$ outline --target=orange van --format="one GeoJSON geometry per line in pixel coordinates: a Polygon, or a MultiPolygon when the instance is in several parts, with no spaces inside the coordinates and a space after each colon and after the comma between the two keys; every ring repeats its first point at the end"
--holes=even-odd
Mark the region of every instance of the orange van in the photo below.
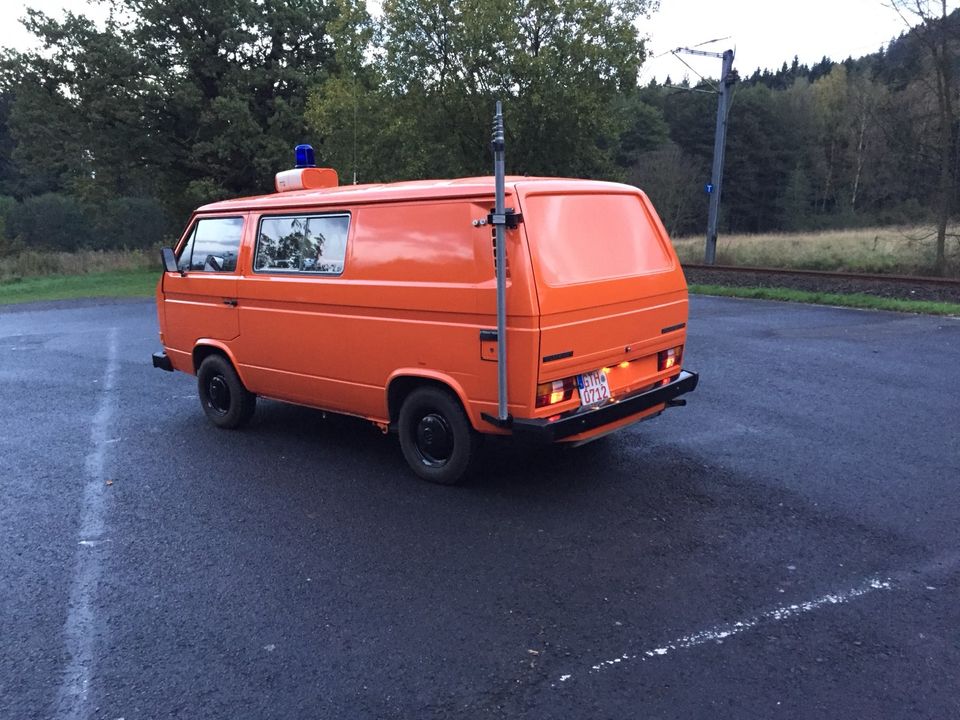
{"type": "Polygon", "coordinates": [[[156,289],[162,351],[152,357],[156,367],[196,374],[202,408],[216,426],[237,429],[252,417],[258,396],[366,418],[385,431],[397,431],[404,456],[416,475],[437,483],[455,483],[465,474],[482,433],[550,442],[583,443],[685,402],[677,397],[696,388],[697,374],[681,370],[689,297],[683,273],[665,230],[646,195],[634,187],[615,183],[570,179],[505,177],[502,192],[507,209],[496,220],[494,177],[337,187],[333,172],[314,168],[293,183],[277,180],[278,193],[212,203],[197,209],[176,248],[164,249],[165,270],[156,289]],[[496,228],[505,236],[505,413],[499,409],[496,252],[496,228]]]}

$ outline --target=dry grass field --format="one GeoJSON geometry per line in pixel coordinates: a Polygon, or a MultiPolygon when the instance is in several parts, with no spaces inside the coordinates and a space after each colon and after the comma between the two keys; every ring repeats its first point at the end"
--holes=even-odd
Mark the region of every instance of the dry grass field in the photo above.
{"type": "MultiPolygon", "coordinates": [[[[931,227],[895,228],[888,227],[784,234],[722,235],[718,239],[717,260],[718,264],[747,266],[898,274],[930,275],[934,264],[934,238],[930,237],[931,227]]],[[[678,238],[673,241],[682,262],[703,263],[704,236],[678,238]]],[[[960,276],[960,239],[947,237],[947,255],[950,274],[960,276]]]]}
{"type": "MultiPolygon", "coordinates": [[[[746,266],[833,270],[879,273],[927,275],[932,273],[934,247],[927,228],[873,228],[866,229],[787,234],[723,235],[719,238],[717,258],[720,264],[746,266]]],[[[0,304],[33,300],[105,295],[150,295],[160,271],[159,250],[80,251],[75,253],[26,251],[0,256],[0,304]]],[[[675,238],[674,243],[681,260],[688,263],[702,263],[704,242],[703,236],[675,238]]],[[[960,239],[948,238],[949,275],[960,276],[960,239]]]]}
{"type": "MultiPolygon", "coordinates": [[[[888,227],[815,232],[744,235],[721,235],[718,241],[717,263],[728,265],[924,275],[931,274],[934,260],[934,244],[929,227],[888,227]]],[[[83,275],[114,272],[159,270],[159,249],[144,250],[82,251],[73,253],[28,251],[0,257],[0,284],[35,277],[83,275]]],[[[699,235],[675,238],[673,242],[682,262],[699,263],[703,261],[704,237],[699,235]]],[[[947,238],[947,252],[950,275],[960,275],[960,238],[947,238]]]]}
{"type": "MultiPolygon", "coordinates": [[[[929,274],[933,257],[930,243],[915,240],[921,233],[913,229],[881,229],[798,234],[744,235],[720,237],[717,260],[722,264],[916,274],[929,274]]],[[[153,293],[160,273],[159,251],[151,250],[83,251],[74,253],[28,252],[0,256],[0,305],[43,300],[57,300],[85,297],[148,297],[153,293]]],[[[919,302],[915,299],[903,299],[852,294],[829,294],[782,288],[697,285],[711,280],[692,281],[691,291],[706,294],[717,294],[926,313],[960,315],[960,305],[953,302],[919,302]]],[[[676,240],[675,244],[682,261],[693,263],[702,262],[703,237],[689,237],[676,240]]],[[[960,247],[951,239],[950,255],[952,272],[960,275],[960,247]]]]}
{"type": "Polygon", "coordinates": [[[150,250],[86,250],[75,252],[55,252],[25,251],[4,257],[0,255],[0,283],[8,283],[30,278],[53,276],[78,276],[94,274],[153,270],[160,271],[159,250],[150,250]]]}

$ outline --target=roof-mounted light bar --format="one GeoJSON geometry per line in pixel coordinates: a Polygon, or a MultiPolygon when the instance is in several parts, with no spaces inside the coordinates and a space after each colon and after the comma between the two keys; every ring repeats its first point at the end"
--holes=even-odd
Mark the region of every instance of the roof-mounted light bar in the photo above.
{"type": "Polygon", "coordinates": [[[275,187],[277,192],[286,192],[300,190],[330,188],[339,186],[339,180],[337,172],[331,168],[316,168],[314,149],[307,144],[296,145],[295,152],[295,169],[285,171],[275,174],[275,187]]]}

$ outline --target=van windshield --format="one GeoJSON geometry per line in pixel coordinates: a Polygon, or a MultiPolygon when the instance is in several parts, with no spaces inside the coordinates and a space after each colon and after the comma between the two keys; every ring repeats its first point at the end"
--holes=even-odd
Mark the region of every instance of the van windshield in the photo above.
{"type": "Polygon", "coordinates": [[[525,225],[532,250],[539,281],[555,287],[626,277],[665,270],[672,267],[672,260],[655,226],[644,207],[639,196],[631,194],[575,194],[571,195],[529,195],[524,202],[525,225]]]}

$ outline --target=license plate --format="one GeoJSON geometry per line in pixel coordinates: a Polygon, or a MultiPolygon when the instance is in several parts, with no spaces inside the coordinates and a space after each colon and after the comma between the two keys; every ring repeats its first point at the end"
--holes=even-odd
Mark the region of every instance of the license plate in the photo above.
{"type": "Polygon", "coordinates": [[[598,370],[582,374],[577,377],[580,398],[582,406],[596,404],[610,398],[610,390],[607,377],[604,372],[598,370]]]}

